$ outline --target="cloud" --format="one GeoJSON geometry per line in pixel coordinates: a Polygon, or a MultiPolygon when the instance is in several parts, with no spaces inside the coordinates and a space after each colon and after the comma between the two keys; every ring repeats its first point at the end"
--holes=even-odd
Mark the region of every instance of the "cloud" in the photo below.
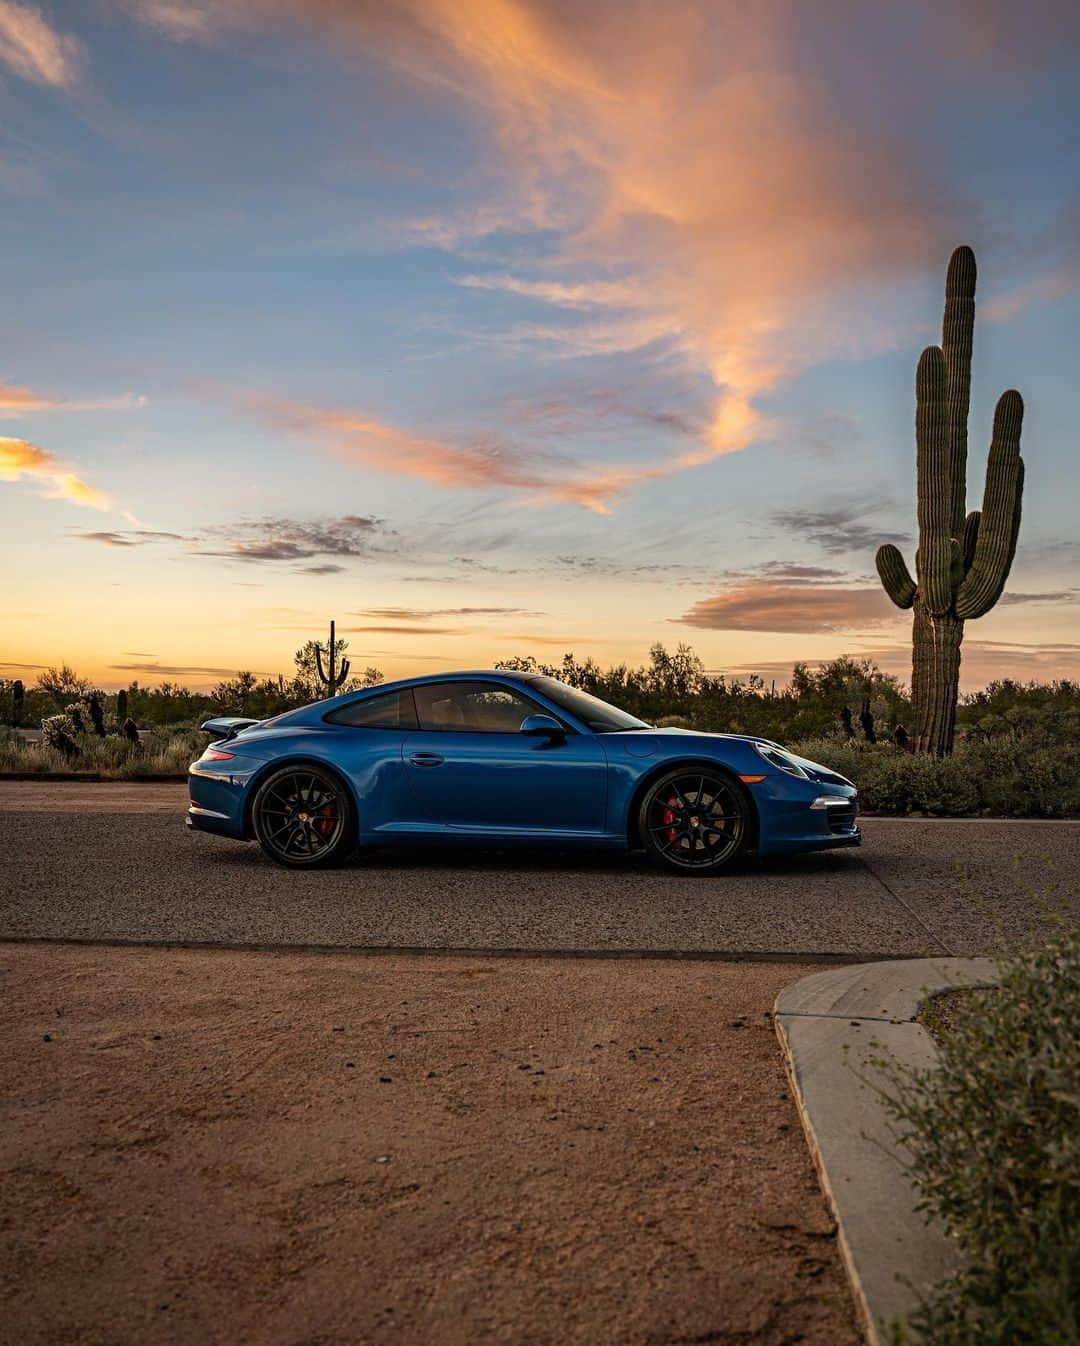
{"type": "Polygon", "coordinates": [[[1062,61],[1077,30],[1076,6],[1057,3],[1011,15],[1004,3],[908,6],[890,23],[880,23],[872,7],[834,3],[574,5],[533,0],[404,0],[388,5],[339,0],[128,0],[133,16],[182,41],[244,26],[261,33],[277,19],[297,35],[391,67],[431,95],[454,102],[469,124],[460,138],[478,153],[457,177],[461,192],[444,214],[401,222],[398,237],[455,250],[484,241],[485,262],[452,279],[460,286],[544,305],[550,318],[494,335],[576,357],[661,351],[708,381],[709,413],[695,429],[698,444],[644,470],[618,469],[617,480],[590,491],[558,473],[562,494],[547,489],[552,472],[504,447],[494,470],[482,445],[426,440],[370,422],[338,432],[365,440],[367,461],[387,470],[400,455],[404,473],[460,488],[488,475],[492,484],[605,509],[620,491],[744,448],[772,431],[765,401],[786,379],[835,355],[858,358],[893,344],[908,322],[897,292],[942,263],[972,211],[928,126],[974,71],[1009,81],[1032,77],[1046,62],[1062,61]],[[881,97],[866,98],[865,71],[872,70],[881,97]],[[822,41],[831,30],[844,33],[842,44],[822,41]]]}
{"type": "Polygon", "coordinates": [[[552,452],[519,448],[494,435],[455,438],[422,434],[406,430],[364,413],[298,404],[260,396],[246,399],[264,418],[294,431],[314,433],[345,461],[446,487],[482,490],[502,487],[524,492],[540,503],[563,502],[576,504],[598,514],[610,513],[611,501],[638,481],[667,475],[667,468],[578,464],[552,452]]]}
{"type": "Polygon", "coordinates": [[[133,547],[138,545],[134,540],[126,537],[121,533],[114,531],[91,531],[78,533],[73,535],[76,539],[94,542],[107,546],[121,548],[133,547]]]}
{"type": "Polygon", "coordinates": [[[140,529],[127,532],[120,530],[108,530],[77,532],[70,535],[77,539],[88,541],[111,547],[126,548],[149,544],[160,541],[188,541],[183,535],[170,532],[140,529]]]}
{"type": "Polygon", "coordinates": [[[487,275],[471,274],[453,277],[454,283],[462,287],[505,292],[572,310],[585,310],[598,307],[626,307],[638,305],[643,301],[640,286],[628,281],[609,282],[599,281],[570,283],[540,280],[527,280],[506,274],[492,273],[487,275]]]}
{"type": "Polygon", "coordinates": [[[700,628],[714,630],[742,630],[818,634],[852,631],[886,624],[897,619],[897,612],[879,586],[867,587],[831,583],[763,578],[734,584],[715,596],[697,601],[677,622],[700,628]]]}
{"type": "Polygon", "coordinates": [[[794,508],[782,510],[772,514],[773,521],[799,538],[813,542],[828,554],[841,555],[861,550],[873,555],[882,543],[890,542],[901,547],[911,541],[907,534],[886,531],[863,521],[881,505],[874,503],[854,503],[823,510],[794,508]]]}
{"type": "Polygon", "coordinates": [[[337,564],[329,563],[298,568],[297,573],[309,574],[319,576],[324,576],[346,572],[346,567],[337,564]]]}
{"type": "Polygon", "coordinates": [[[427,621],[447,617],[524,616],[539,616],[544,614],[516,607],[461,607],[428,609],[397,607],[385,607],[357,611],[347,614],[352,616],[400,621],[427,621]]]}
{"type": "Polygon", "coordinates": [[[992,322],[1005,322],[1031,306],[1047,303],[1065,297],[1080,284],[1080,259],[1074,258],[1020,286],[992,298],[979,307],[979,317],[992,322]]]}
{"type": "Polygon", "coordinates": [[[207,676],[229,678],[236,676],[237,669],[196,666],[174,665],[165,665],[155,662],[138,662],[136,663],[116,663],[109,665],[111,669],[128,672],[137,672],[173,676],[207,676]]]}
{"type": "Polygon", "coordinates": [[[1037,603],[1076,603],[1080,597],[1080,590],[1073,589],[1036,593],[1017,592],[1007,590],[997,599],[997,604],[1006,606],[1037,603]]]}
{"type": "MultiPolygon", "coordinates": [[[[511,0],[454,5],[445,0],[405,0],[395,5],[347,4],[337,0],[233,0],[222,23],[263,27],[276,16],[301,34],[382,63],[458,105],[478,134],[479,159],[467,181],[484,183],[485,200],[462,200],[441,219],[414,221],[399,236],[456,250],[483,239],[490,269],[475,264],[450,280],[461,287],[543,305],[547,316],[491,333],[490,341],[526,344],[570,359],[618,356],[700,379],[707,389],[705,414],[692,418],[693,442],[639,464],[596,466],[533,453],[493,436],[428,435],[386,424],[366,412],[292,408],[295,425],[330,436],[357,462],[459,489],[487,485],[606,512],[625,491],[746,448],[776,431],[764,402],[786,379],[823,360],[889,347],[904,325],[893,292],[944,262],[963,211],[915,129],[905,138],[906,118],[868,106],[853,70],[876,64],[821,60],[819,21],[798,5],[568,5],[511,0]],[[532,235],[537,246],[522,250],[512,233],[532,235]],[[844,97],[858,98],[860,116],[850,116],[844,97]]],[[[878,40],[869,22],[851,36],[857,50],[878,40]]],[[[902,33],[916,51],[923,36],[911,18],[902,33]]]]}
{"type": "Polygon", "coordinates": [[[0,383],[0,419],[9,419],[39,412],[73,412],[127,410],[145,408],[149,403],[148,398],[140,394],[125,394],[98,399],[84,400],[67,400],[44,395],[23,387],[0,383]]]}
{"type": "Polygon", "coordinates": [[[65,499],[77,504],[103,510],[109,506],[109,498],[102,492],[84,482],[67,468],[53,453],[25,440],[0,436],[0,480],[18,481],[24,477],[44,484],[46,497],[65,499]]]}
{"type": "Polygon", "coordinates": [[[70,89],[79,81],[83,59],[82,45],[76,37],[59,33],[51,27],[40,9],[34,5],[17,3],[13,0],[0,0],[0,63],[20,78],[39,85],[70,89]]]}
{"type": "Polygon", "coordinates": [[[125,6],[131,18],[158,31],[160,35],[179,42],[207,42],[224,27],[229,25],[233,6],[220,0],[126,0],[125,6]]]}
{"type": "MultiPolygon", "coordinates": [[[[585,11],[518,0],[490,0],[482,5],[404,3],[391,9],[296,2],[287,9],[321,19],[336,35],[376,52],[408,74],[472,104],[490,133],[502,198],[471,212],[476,236],[498,229],[548,230],[555,246],[531,267],[468,273],[458,283],[535,300],[563,313],[607,313],[599,319],[515,327],[512,338],[561,345],[576,356],[628,352],[665,340],[712,381],[713,407],[698,450],[670,460],[672,472],[745,447],[767,429],[759,400],[795,371],[854,345],[842,291],[859,285],[877,291],[914,276],[946,249],[954,227],[948,189],[923,167],[925,156],[868,113],[859,119],[838,117],[830,81],[805,65],[805,20],[794,6],[736,6],[590,7],[585,11]],[[928,212],[911,212],[912,198],[934,203],[928,212]]],[[[455,247],[467,223],[459,212],[444,236],[455,247]]]]}
{"type": "MultiPolygon", "coordinates": [[[[291,562],[323,556],[364,557],[378,549],[383,540],[393,536],[392,531],[385,528],[384,521],[372,516],[347,515],[331,520],[311,521],[274,517],[243,523],[217,526],[205,530],[200,544],[220,539],[220,547],[200,545],[195,548],[196,554],[248,562],[291,562]]],[[[313,573],[333,573],[317,567],[313,573]]]]}
{"type": "Polygon", "coordinates": [[[438,627],[426,625],[386,625],[365,625],[339,628],[347,634],[368,634],[375,633],[379,634],[414,635],[461,635],[469,633],[468,628],[456,627],[438,627]]]}

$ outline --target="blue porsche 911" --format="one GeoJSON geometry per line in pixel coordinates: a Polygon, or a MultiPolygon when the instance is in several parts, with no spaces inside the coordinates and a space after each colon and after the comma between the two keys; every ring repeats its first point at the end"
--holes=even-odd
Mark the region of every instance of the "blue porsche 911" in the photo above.
{"type": "Polygon", "coordinates": [[[263,721],[225,716],[202,725],[215,739],[190,769],[189,827],[244,841],[256,838],[268,856],[285,867],[310,868],[343,861],[359,847],[429,843],[589,845],[644,850],[658,865],[681,874],[714,875],[745,851],[763,855],[859,844],[857,791],[848,780],[767,740],[652,726],[591,695],[547,676],[493,671],[424,676],[337,696],[263,721]]]}

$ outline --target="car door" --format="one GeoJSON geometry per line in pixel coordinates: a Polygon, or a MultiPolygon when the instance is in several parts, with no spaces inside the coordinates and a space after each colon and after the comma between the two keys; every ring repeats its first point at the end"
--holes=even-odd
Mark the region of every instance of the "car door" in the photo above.
{"type": "Polygon", "coordinates": [[[413,687],[419,728],[402,745],[405,770],[422,816],[434,824],[478,832],[600,834],[605,830],[607,763],[597,736],[568,728],[564,738],[557,740],[520,734],[520,723],[530,714],[551,712],[508,684],[461,680],[413,687]]]}

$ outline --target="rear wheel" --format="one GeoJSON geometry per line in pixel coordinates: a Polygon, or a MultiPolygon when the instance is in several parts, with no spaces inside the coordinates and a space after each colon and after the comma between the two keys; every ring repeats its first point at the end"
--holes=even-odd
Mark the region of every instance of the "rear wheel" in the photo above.
{"type": "Polygon", "coordinates": [[[264,852],[279,865],[296,868],[316,868],[342,862],[355,850],[357,830],[354,805],[346,789],[334,774],[314,766],[290,766],[273,773],[259,787],[252,808],[252,820],[256,836],[264,852]]]}
{"type": "Polygon", "coordinates": [[[660,867],[680,873],[701,875],[719,872],[733,861],[745,845],[750,827],[750,806],[740,787],[721,773],[704,768],[685,767],[674,770],[652,784],[642,799],[639,815],[639,833],[649,858],[660,867]]]}

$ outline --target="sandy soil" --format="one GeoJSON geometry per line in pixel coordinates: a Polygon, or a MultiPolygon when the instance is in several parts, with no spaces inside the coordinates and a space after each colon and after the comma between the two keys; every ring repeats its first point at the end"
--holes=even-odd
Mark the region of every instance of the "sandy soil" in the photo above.
{"type": "Polygon", "coordinates": [[[812,1170],[766,1012],[781,985],[817,969],[787,965],[322,955],[0,945],[0,1340],[22,1346],[109,1343],[469,1344],[478,1343],[811,1343],[854,1346],[858,1339],[831,1224],[812,1170]]]}

